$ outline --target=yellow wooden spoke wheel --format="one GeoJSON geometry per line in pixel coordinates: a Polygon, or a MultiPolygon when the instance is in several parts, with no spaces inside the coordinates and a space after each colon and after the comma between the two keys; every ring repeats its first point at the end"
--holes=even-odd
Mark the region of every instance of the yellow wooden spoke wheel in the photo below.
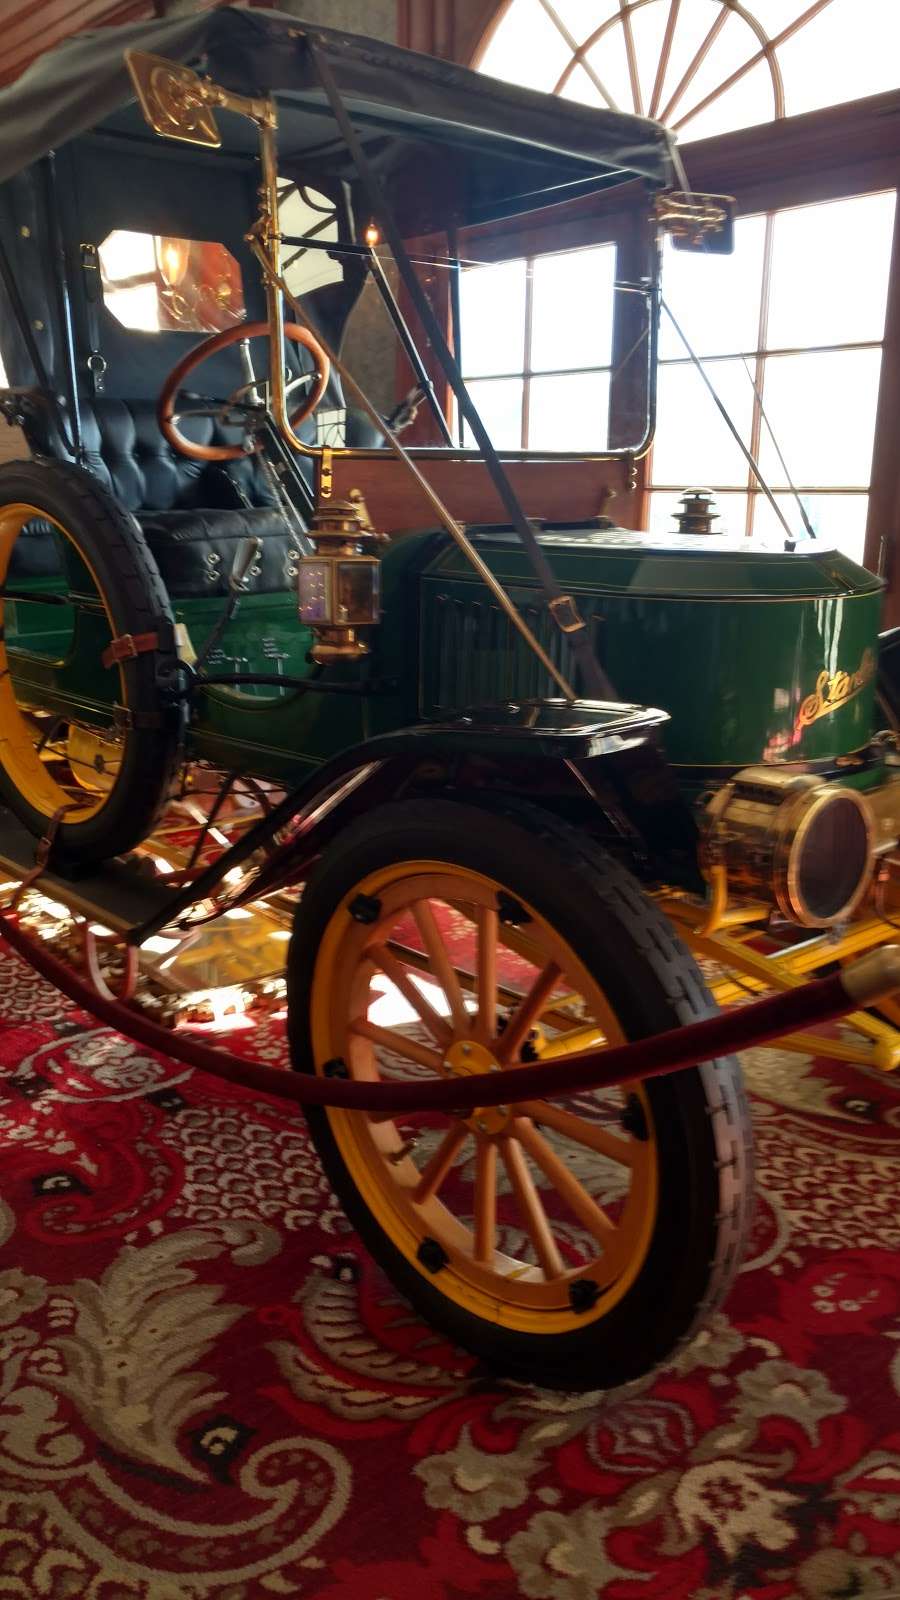
{"type": "Polygon", "coordinates": [[[0,797],[37,837],[52,836],[55,860],[90,864],[129,849],[146,835],[169,791],[179,745],[177,726],[160,687],[165,670],[177,670],[171,612],[157,569],[135,523],[90,475],[78,468],[56,463],[14,462],[0,469],[0,797]],[[159,645],[108,664],[102,659],[114,641],[130,638],[159,645]]]}
{"type": "MultiPolygon", "coordinates": [[[[593,1389],[628,1380],[663,1359],[728,1287],[748,1215],[750,1136],[736,1063],[723,1061],[662,1080],[559,1100],[517,1101],[460,1115],[311,1112],[310,1129],[329,1176],[364,1241],[391,1278],[435,1325],[501,1371],[553,1386],[593,1389]]],[[[296,920],[289,965],[289,1013],[293,1058],[298,1069],[384,1082],[497,1074],[528,1061],[562,1061],[570,1051],[619,1043],[701,1016],[709,1003],[691,956],[630,875],[573,829],[525,805],[486,810],[452,800],[424,800],[388,805],[345,832],[308,883],[296,920]]]]}

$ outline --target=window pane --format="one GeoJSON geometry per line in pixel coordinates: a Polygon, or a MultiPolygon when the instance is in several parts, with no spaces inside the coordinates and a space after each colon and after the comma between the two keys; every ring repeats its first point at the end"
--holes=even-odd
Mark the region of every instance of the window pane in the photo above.
{"type": "MultiPolygon", "coordinates": [[[[684,143],[770,120],[775,114],[774,79],[767,60],[759,60],[694,118],[687,114],[759,52],[760,38],[733,0],[680,0],[659,110],[669,126],[688,116],[679,135],[684,143]],[[726,5],[729,12],[686,88],[669,111],[669,102],[726,5]]],[[[831,0],[776,49],[784,81],[787,116],[887,91],[900,85],[900,7],[897,0],[831,0]]],[[[509,0],[481,61],[481,70],[536,88],[552,91],[573,53],[540,0],[509,0]]],[[[622,111],[633,107],[618,0],[553,0],[553,8],[580,46],[610,17],[613,21],[586,57],[622,111]]],[[[639,0],[629,8],[646,113],[649,107],[669,5],[668,0],[639,0]]],[[[773,39],[810,9],[809,0],[747,0],[746,10],[773,39]]],[[[562,91],[567,97],[598,106],[605,103],[582,64],[575,64],[562,91]]]]}
{"type": "Polygon", "coordinates": [[[537,371],[609,365],[611,360],[616,249],[612,244],[568,253],[539,257],[533,264],[533,289],[531,367],[537,371]]]}
{"type": "MultiPolygon", "coordinates": [[[[673,517],[684,509],[679,503],[683,490],[675,491],[657,491],[650,495],[649,529],[653,533],[661,535],[676,535],[679,531],[673,517]]],[[[747,495],[738,493],[720,493],[715,496],[719,518],[714,524],[715,530],[731,537],[744,536],[746,528],[747,495]]],[[[686,484],[684,488],[693,486],[686,484]]]]}
{"type": "MultiPolygon", "coordinates": [[[[765,374],[764,405],[794,483],[800,486],[869,486],[874,427],[881,358],[881,349],[767,358],[765,374]]],[[[764,425],[760,453],[760,465],[770,484],[784,487],[784,474],[764,425]]]]}
{"type": "MultiPolygon", "coordinates": [[[[621,26],[617,24],[608,29],[586,57],[595,75],[603,85],[606,92],[620,110],[632,112],[633,104],[624,35],[621,26]]],[[[588,72],[582,67],[577,67],[570,80],[572,97],[590,104],[608,106],[608,101],[601,94],[588,72]]]]}
{"type": "MultiPolygon", "coordinates": [[[[720,485],[737,487],[746,483],[748,470],[746,462],[694,366],[681,364],[659,368],[658,428],[652,463],[654,484],[720,485]]],[[[708,376],[744,440],[749,441],[752,416],[753,388],[740,361],[716,361],[707,363],[708,376]]]]}
{"type": "MultiPolygon", "coordinates": [[[[793,115],[895,88],[900,82],[900,8],[895,0],[833,0],[804,27],[778,47],[778,55],[784,76],[787,115],[793,115]]],[[[800,7],[785,7],[784,0],[754,0],[753,9],[772,35],[785,26],[800,7]]]]}
{"type": "Polygon", "coordinates": [[[563,450],[596,450],[605,448],[608,440],[608,422],[610,379],[608,372],[534,378],[530,387],[529,429],[528,445],[530,449],[563,450]]]}
{"type": "MultiPolygon", "coordinates": [[[[758,50],[758,39],[737,13],[728,17],[688,85],[678,97],[666,120],[670,126],[688,113],[745,63],[758,50]]],[[[770,119],[774,112],[771,76],[766,68],[762,77],[754,68],[700,114],[686,123],[681,137],[684,142],[770,119]],[[748,95],[746,86],[751,79],[752,89],[748,95]]],[[[682,0],[673,39],[660,110],[664,111],[717,19],[719,5],[711,6],[708,0],[682,0]]],[[[658,10],[655,3],[649,9],[658,10]]]]}
{"type": "Polygon", "coordinates": [[[896,193],[890,192],[781,212],[774,217],[773,266],[767,343],[773,348],[881,340],[883,334],[896,193]]]}
{"type": "Polygon", "coordinates": [[[478,67],[483,72],[524,86],[545,90],[551,89],[571,57],[571,52],[564,39],[538,0],[516,0],[503,17],[493,33],[478,67]]]}
{"type": "MultiPolygon", "coordinates": [[[[818,539],[825,548],[836,548],[862,565],[869,497],[865,494],[849,495],[828,495],[802,494],[801,500],[818,539]]],[[[783,529],[773,509],[764,496],[759,495],[754,514],[754,534],[776,543],[784,537],[783,529]]],[[[775,498],[798,542],[798,547],[806,537],[802,519],[793,496],[776,494],[775,498]]]]}
{"type": "MultiPolygon", "coordinates": [[[[688,119],[678,129],[678,136],[684,142],[714,137],[737,129],[762,124],[774,117],[775,105],[771,74],[766,62],[760,61],[695,116],[688,114],[731,73],[720,70],[720,61],[713,50],[708,59],[716,65],[715,82],[702,93],[694,82],[689,88],[673,113],[675,124],[683,116],[688,119]]],[[[755,51],[755,36],[745,32],[741,52],[741,66],[755,51]]]]}
{"type": "MultiPolygon", "coordinates": [[[[295,238],[311,235],[318,241],[338,241],[339,229],[334,202],[316,190],[306,187],[303,191],[293,190],[279,204],[279,220],[282,233],[295,238]]],[[[302,247],[285,245],[283,272],[289,290],[298,297],[331,283],[344,281],[344,268],[342,262],[331,258],[326,251],[313,248],[298,254],[302,247]]],[[[279,179],[280,191],[289,189],[288,181],[279,179]]]]}
{"type": "Polygon", "coordinates": [[[460,277],[460,316],[462,332],[462,366],[467,375],[501,374],[522,371],[524,359],[525,301],[526,262],[522,259],[482,268],[467,269],[460,277]]]}
{"type": "MultiPolygon", "coordinates": [[[[499,449],[521,449],[523,379],[477,380],[468,384],[470,395],[483,421],[494,446],[499,449]]],[[[475,441],[466,423],[465,434],[465,444],[470,447],[474,446],[475,441]]]]}
{"type": "MultiPolygon", "coordinates": [[[[662,281],[664,297],[692,345],[699,355],[751,352],[758,346],[765,221],[762,216],[742,219],[735,225],[735,250],[732,256],[718,256],[677,251],[668,236],[664,243],[662,281]]],[[[660,329],[660,359],[684,356],[684,349],[668,315],[662,311],[660,329]]]]}
{"type": "Polygon", "coordinates": [[[237,325],[246,318],[240,267],[225,246],[215,241],[199,241],[114,229],[98,248],[104,305],[125,328],[144,331],[218,332],[237,325]]]}

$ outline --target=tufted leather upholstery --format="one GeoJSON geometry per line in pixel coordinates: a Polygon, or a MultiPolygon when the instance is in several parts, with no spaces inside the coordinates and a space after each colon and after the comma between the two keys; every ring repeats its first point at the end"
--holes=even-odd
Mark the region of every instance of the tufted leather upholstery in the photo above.
{"type": "MultiPolygon", "coordinates": [[[[249,577],[248,588],[276,593],[293,579],[294,542],[255,457],[224,463],[195,462],[172,450],[159,431],[153,402],[99,397],[82,402],[81,420],[88,467],[128,510],[136,515],[173,598],[227,594],[227,581],[235,554],[246,535],[261,537],[265,548],[249,577]]],[[[59,558],[48,526],[35,518],[17,542],[9,573],[14,580],[55,574],[59,558]]],[[[238,430],[224,430],[213,418],[197,417],[183,420],[184,431],[200,442],[234,443],[238,430]]],[[[37,452],[66,455],[43,421],[44,412],[30,416],[30,443],[37,452]]]]}
{"type": "MultiPolygon", "coordinates": [[[[271,506],[273,497],[258,464],[251,458],[231,464],[195,462],[173,450],[159,431],[153,403],[96,397],[82,407],[82,430],[89,467],[131,512],[161,511],[198,506],[210,508],[240,504],[247,499],[251,505],[271,506]],[[229,483],[240,487],[229,492],[229,483]]],[[[212,418],[187,418],[182,425],[187,436],[201,443],[235,443],[238,431],[224,429],[212,418]]]]}

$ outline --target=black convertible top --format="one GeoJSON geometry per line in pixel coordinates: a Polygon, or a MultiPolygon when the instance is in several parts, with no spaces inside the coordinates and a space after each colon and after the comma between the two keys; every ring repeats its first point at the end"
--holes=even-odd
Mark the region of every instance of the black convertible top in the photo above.
{"type": "MultiPolygon", "coordinates": [[[[314,37],[328,60],[353,121],[394,192],[398,212],[413,220],[412,195],[398,195],[413,173],[420,206],[441,173],[452,181],[441,182],[443,219],[449,208],[460,222],[474,222],[545,205],[637,176],[658,187],[672,182],[672,147],[668,132],[650,120],[582,105],[499,82],[473,71],[377,41],[314,26],[273,10],[226,8],[109,28],[77,36],[36,61],[17,83],[0,91],[0,183],[86,131],[98,128],[153,139],[137,108],[123,53],[133,47],[206,71],[215,81],[244,94],[274,93],[279,107],[281,170],[304,165],[336,178],[351,178],[350,160],[336,130],[306,40],[314,37]]],[[[244,119],[217,113],[226,149],[250,155],[255,147],[254,130],[244,119]]]]}

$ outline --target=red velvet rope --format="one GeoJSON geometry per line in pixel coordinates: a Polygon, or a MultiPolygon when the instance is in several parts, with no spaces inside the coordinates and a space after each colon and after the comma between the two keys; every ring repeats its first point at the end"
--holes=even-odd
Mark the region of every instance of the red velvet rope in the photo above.
{"type": "Polygon", "coordinates": [[[547,1063],[518,1067],[496,1074],[387,1084],[296,1074],[245,1060],[193,1038],[167,1030],[131,1008],[97,994],[86,982],[51,954],[44,941],[31,939],[13,918],[0,915],[0,933],[12,949],[75,1004],[115,1030],[150,1049],[219,1078],[304,1105],[325,1105],[363,1111],[397,1113],[417,1110],[460,1111],[523,1100],[554,1098],[632,1080],[659,1076],[834,1019],[856,1008],[837,974],[624,1046],[580,1052],[547,1063]]]}

